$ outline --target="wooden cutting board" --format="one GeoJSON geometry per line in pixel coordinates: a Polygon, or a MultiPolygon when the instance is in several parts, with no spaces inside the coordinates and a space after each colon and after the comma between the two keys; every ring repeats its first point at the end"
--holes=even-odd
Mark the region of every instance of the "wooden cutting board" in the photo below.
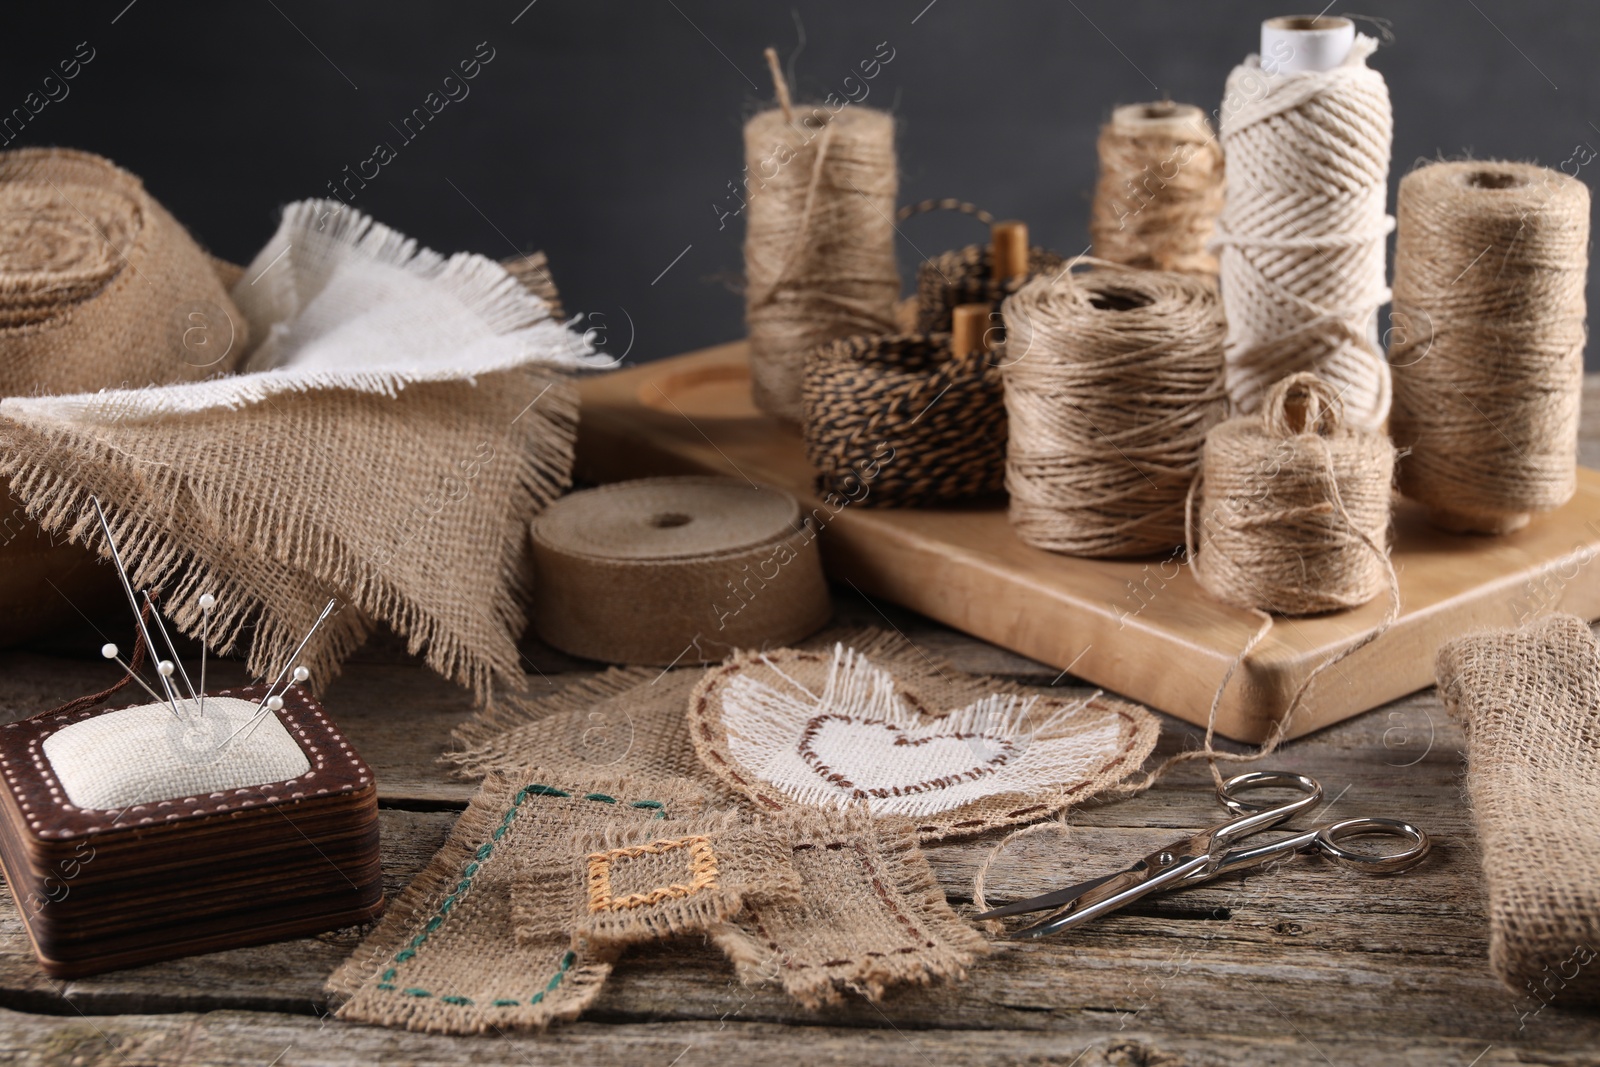
{"type": "MultiPolygon", "coordinates": [[[[741,341],[583,381],[578,451],[578,475],[598,483],[661,474],[720,473],[781,487],[798,495],[823,527],[820,542],[829,576],[873,598],[888,600],[1187,720],[1202,725],[1224,672],[1260,624],[1252,614],[1214,601],[1198,586],[1179,556],[1113,562],[1062,556],[1025,546],[1011,531],[1003,507],[903,510],[851,505],[836,512],[817,497],[798,430],[759,413],[750,402],[745,344],[741,341]]],[[[1402,615],[1387,634],[1317,677],[1289,729],[1296,737],[1432,684],[1435,652],[1445,640],[1474,630],[1510,626],[1553,610],[1600,618],[1600,473],[1580,468],[1577,494],[1569,504],[1509,536],[1492,538],[1446,534],[1428,526],[1419,507],[1402,500],[1397,508],[1393,556],[1401,587],[1402,615]]],[[[1232,680],[1218,713],[1218,732],[1240,741],[1262,741],[1313,668],[1379,624],[1386,608],[1381,600],[1352,611],[1311,618],[1280,618],[1232,680]]]]}

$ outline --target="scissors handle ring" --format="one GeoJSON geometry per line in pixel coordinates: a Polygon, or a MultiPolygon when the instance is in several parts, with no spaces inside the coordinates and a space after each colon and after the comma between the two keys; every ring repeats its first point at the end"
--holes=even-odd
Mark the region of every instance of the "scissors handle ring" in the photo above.
{"type": "Polygon", "coordinates": [[[1290,809],[1285,818],[1318,804],[1322,796],[1322,787],[1315,779],[1302,774],[1278,771],[1252,771],[1237,775],[1224,782],[1218,793],[1221,804],[1237,815],[1249,815],[1271,810],[1290,809]],[[1287,803],[1269,801],[1264,804],[1253,804],[1242,799],[1239,794],[1263,788],[1288,788],[1302,792],[1306,796],[1287,803]]]}
{"type": "Polygon", "coordinates": [[[1404,871],[1420,863],[1430,850],[1431,843],[1427,833],[1401,820],[1368,817],[1348,819],[1324,827],[1317,833],[1317,843],[1322,853],[1343,866],[1366,873],[1383,874],[1404,871]],[[1341,844],[1345,839],[1364,836],[1389,836],[1410,839],[1411,845],[1400,852],[1384,855],[1360,852],[1346,848],[1341,844]]]}

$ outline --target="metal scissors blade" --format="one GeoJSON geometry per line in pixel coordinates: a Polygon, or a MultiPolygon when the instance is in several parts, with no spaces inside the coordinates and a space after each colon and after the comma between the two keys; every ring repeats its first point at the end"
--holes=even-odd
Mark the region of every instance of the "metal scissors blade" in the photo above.
{"type": "Polygon", "coordinates": [[[1123,878],[1134,870],[1130,868],[1090,880],[1059,890],[1018,901],[986,911],[971,917],[975,920],[994,919],[1032,912],[1053,909],[1069,903],[1085,893],[1118,878],[1123,878]]]}

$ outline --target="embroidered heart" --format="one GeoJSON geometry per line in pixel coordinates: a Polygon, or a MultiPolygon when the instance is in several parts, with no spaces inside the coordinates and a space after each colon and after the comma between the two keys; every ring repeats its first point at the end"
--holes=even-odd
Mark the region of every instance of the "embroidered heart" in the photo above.
{"type": "Polygon", "coordinates": [[[864,805],[875,815],[901,815],[915,819],[924,841],[1037,819],[1114,782],[1136,769],[1153,746],[1159,725],[1146,710],[1096,694],[1072,701],[1006,689],[941,668],[908,646],[880,638],[879,645],[915,683],[902,689],[896,677],[853,649],[835,645],[832,653],[791,650],[745,653],[708,672],[691,697],[687,720],[697,753],[708,769],[770,811],[798,804],[830,808],[864,805]],[[928,703],[922,693],[937,693],[953,707],[947,710],[928,703]]]}
{"type": "Polygon", "coordinates": [[[860,798],[902,796],[946,788],[956,783],[995,773],[1016,754],[1016,744],[1006,737],[980,732],[944,732],[942,722],[908,730],[890,722],[826,713],[808,721],[796,749],[819,776],[860,798]],[[886,767],[905,773],[892,785],[881,780],[886,767]]]}

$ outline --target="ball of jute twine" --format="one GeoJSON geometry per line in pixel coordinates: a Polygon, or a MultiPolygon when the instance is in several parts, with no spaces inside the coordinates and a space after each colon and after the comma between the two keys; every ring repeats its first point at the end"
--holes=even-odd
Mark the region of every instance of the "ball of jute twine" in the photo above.
{"type": "Polygon", "coordinates": [[[748,185],[747,229],[745,247],[747,322],[754,401],[765,411],[791,421],[800,421],[804,355],[822,343],[853,335],[890,333],[896,331],[895,305],[901,285],[894,254],[894,217],[898,180],[892,116],[852,104],[834,112],[825,106],[792,105],[773,53],[769,57],[781,106],[755,115],[744,128],[748,185]]]}
{"type": "Polygon", "coordinates": [[[1341,390],[1351,425],[1374,429],[1382,424],[1390,406],[1390,375],[1376,338],[1376,312],[1387,301],[1385,239],[1394,222],[1385,212],[1393,119],[1384,77],[1365,63],[1377,43],[1359,35],[1345,63],[1331,70],[1268,74],[1254,55],[1230,74],[1221,115],[1221,132],[1227,159],[1226,202],[1213,246],[1221,249],[1221,282],[1228,320],[1228,391],[1236,412],[1258,411],[1267,389],[1292,372],[1315,371],[1341,390]]]}
{"type": "Polygon", "coordinates": [[[1101,130],[1098,142],[1100,169],[1089,223],[1095,257],[1146,269],[1216,274],[1219,264],[1207,247],[1223,204],[1224,163],[1221,145],[1202,109],[1169,101],[1119,106],[1101,130]]]}
{"type": "MultiPolygon", "coordinates": [[[[1223,574],[1241,584],[1222,598],[1245,607],[1259,623],[1224,672],[1214,693],[1200,746],[1175,753],[1142,774],[1106,789],[1100,796],[1131,796],[1147,791],[1180,765],[1204,759],[1217,787],[1224,781],[1218,764],[1254,763],[1271,755],[1287,740],[1295,717],[1319,677],[1383,636],[1399,616],[1400,587],[1386,548],[1390,475],[1393,468],[1393,448],[1386,436],[1343,427],[1338,393],[1313,374],[1298,374],[1282,382],[1268,396],[1263,414],[1232,419],[1216,428],[1207,440],[1205,477],[1209,479],[1214,443],[1221,437],[1227,457],[1251,456],[1245,478],[1255,490],[1221,499],[1207,487],[1212,509],[1201,521],[1202,546],[1195,552],[1191,493],[1189,555],[1200,583],[1218,596],[1200,562],[1215,565],[1221,556],[1208,550],[1205,532],[1217,519],[1227,522],[1224,544],[1256,537],[1283,554],[1261,553],[1278,565],[1278,588],[1248,587],[1248,577],[1224,566],[1223,574]],[[1284,572],[1292,569],[1290,545],[1302,542],[1312,532],[1312,545],[1339,544],[1345,552],[1335,573],[1347,576],[1377,574],[1377,588],[1360,603],[1386,588],[1389,602],[1381,620],[1354,641],[1316,665],[1298,685],[1268,738],[1257,748],[1243,752],[1218,751],[1215,746],[1216,718],[1229,684],[1274,627],[1274,616],[1262,607],[1285,603],[1284,586],[1303,602],[1315,600],[1303,587],[1284,582],[1284,572]],[[1359,469],[1368,485],[1382,485],[1380,507],[1347,473],[1359,469]],[[1345,523],[1347,537],[1331,537],[1330,520],[1345,523]],[[1308,479],[1302,475],[1315,467],[1321,477],[1308,479]],[[1365,556],[1364,566],[1354,556],[1365,556]]],[[[1067,812],[1056,818],[1014,831],[1000,840],[981,862],[973,885],[977,911],[987,910],[984,892],[988,876],[1004,850],[1019,837],[1047,830],[1068,832],[1067,812]]],[[[1304,581],[1329,570],[1317,562],[1328,554],[1325,548],[1311,553],[1304,581]]]]}
{"type": "Polygon", "coordinates": [[[1087,263],[1105,268],[1077,276],[1069,270],[1035,279],[1005,301],[1006,342],[1002,362],[1010,436],[1006,479],[1012,524],[1021,540],[1037,547],[1082,556],[1124,556],[1167,550],[1183,542],[1185,495],[1196,471],[1207,431],[1223,416],[1222,348],[1225,326],[1214,283],[1202,276],[1137,270],[1082,257],[1070,264],[1087,263]]]}
{"type": "Polygon", "coordinates": [[[1557,171],[1528,164],[1466,161],[1430,164],[1409,174],[1400,182],[1391,352],[1396,391],[1390,430],[1404,449],[1399,482],[1402,493],[1428,506],[1434,523],[1451,530],[1503,534],[1528,523],[1531,514],[1556,508],[1573,496],[1585,341],[1585,294],[1590,194],[1585,184],[1557,171]]]}
{"type": "Polygon", "coordinates": [[[1306,372],[1283,380],[1268,393],[1260,414],[1232,418],[1213,429],[1206,439],[1196,509],[1192,500],[1189,517],[1196,579],[1212,596],[1236,606],[1293,616],[1350,608],[1370,601],[1383,590],[1388,572],[1386,546],[1395,450],[1386,434],[1347,426],[1341,397],[1332,384],[1306,372]]]}

